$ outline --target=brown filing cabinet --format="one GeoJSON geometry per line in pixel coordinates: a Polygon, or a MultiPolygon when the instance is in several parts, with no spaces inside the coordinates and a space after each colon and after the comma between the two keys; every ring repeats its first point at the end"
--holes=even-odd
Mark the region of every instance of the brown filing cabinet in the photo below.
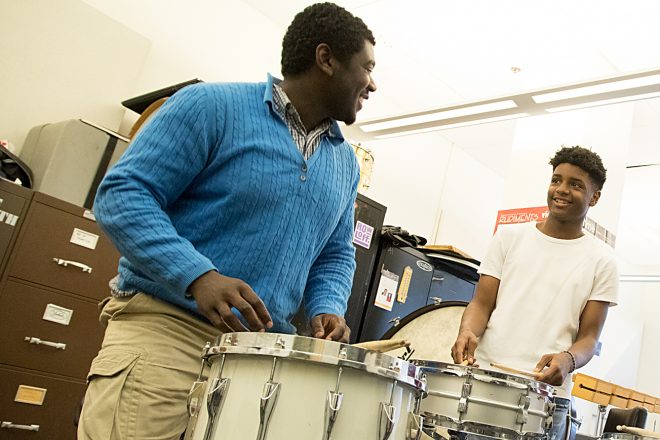
{"type": "MultiPolygon", "coordinates": [[[[0,284],[0,396],[0,439],[75,439],[74,417],[85,389],[85,378],[91,361],[98,351],[103,337],[103,330],[98,321],[98,302],[108,295],[108,282],[116,273],[119,254],[106,237],[101,232],[90,211],[44,194],[30,192],[17,236],[9,238],[16,242],[8,250],[0,284]]],[[[7,198],[0,196],[3,200],[2,210],[7,198]]]]}
{"type": "Polygon", "coordinates": [[[0,178],[0,274],[3,273],[12,248],[15,242],[33,193],[32,191],[0,178]]]}

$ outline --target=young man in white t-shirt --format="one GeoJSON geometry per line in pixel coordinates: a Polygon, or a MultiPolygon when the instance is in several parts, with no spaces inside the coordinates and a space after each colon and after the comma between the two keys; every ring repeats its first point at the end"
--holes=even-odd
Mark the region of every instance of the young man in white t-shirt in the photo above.
{"type": "Polygon", "coordinates": [[[606,176],[606,171],[599,156],[590,150],[578,146],[561,148],[550,161],[553,172],[547,195],[549,214],[545,221],[503,227],[495,234],[479,270],[480,278],[474,298],[464,312],[457,339],[451,351],[454,362],[491,368],[491,363],[499,363],[523,370],[535,370],[538,380],[554,385],[557,392],[554,426],[550,433],[550,440],[563,439],[565,435],[572,372],[588,363],[592,358],[610,306],[616,304],[618,291],[618,276],[614,254],[607,245],[582,232],[582,226],[589,208],[598,202],[606,176]]]}

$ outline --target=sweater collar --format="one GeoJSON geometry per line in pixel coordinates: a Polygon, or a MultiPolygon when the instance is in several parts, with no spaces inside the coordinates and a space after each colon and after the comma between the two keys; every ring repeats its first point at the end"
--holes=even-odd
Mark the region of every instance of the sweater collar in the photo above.
{"type": "MultiPolygon", "coordinates": [[[[282,80],[269,74],[268,72],[266,86],[264,94],[264,103],[269,104],[272,112],[273,110],[273,84],[279,84],[282,80]]],[[[345,140],[342,133],[336,120],[331,119],[331,124],[329,130],[329,136],[337,138],[342,141],[345,140]]]]}

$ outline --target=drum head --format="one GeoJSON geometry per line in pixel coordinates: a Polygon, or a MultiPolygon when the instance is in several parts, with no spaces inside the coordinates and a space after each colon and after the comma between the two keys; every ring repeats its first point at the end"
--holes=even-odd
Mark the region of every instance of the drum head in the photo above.
{"type": "MultiPolygon", "coordinates": [[[[457,337],[461,319],[464,311],[468,303],[459,301],[449,301],[439,304],[426,306],[419,309],[402,319],[399,325],[386,332],[382,339],[404,339],[411,342],[410,348],[414,350],[410,359],[420,359],[452,363],[451,349],[457,337]]],[[[400,356],[406,353],[404,348],[388,353],[393,356],[400,356]]]]}

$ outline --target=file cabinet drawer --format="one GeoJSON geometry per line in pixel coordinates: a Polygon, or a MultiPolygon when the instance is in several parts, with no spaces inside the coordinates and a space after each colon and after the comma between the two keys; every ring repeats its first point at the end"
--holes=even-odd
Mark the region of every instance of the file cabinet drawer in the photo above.
{"type": "Polygon", "coordinates": [[[4,270],[6,263],[19,231],[32,195],[32,191],[4,180],[0,179],[0,274],[4,270]]]}
{"type": "Polygon", "coordinates": [[[42,439],[47,440],[76,438],[76,429],[74,425],[74,418],[80,401],[84,395],[85,383],[80,381],[53,378],[45,375],[35,374],[16,369],[16,370],[0,366],[0,421],[3,425],[0,429],[0,440],[42,439]],[[40,398],[44,398],[42,404],[37,404],[40,398]],[[26,402],[16,402],[16,397],[26,402]]]}
{"type": "Polygon", "coordinates": [[[8,279],[0,296],[0,321],[4,330],[0,333],[0,363],[84,379],[93,358],[97,353],[102,341],[103,329],[98,320],[98,308],[95,303],[8,279]]]}
{"type": "Polygon", "coordinates": [[[116,274],[119,255],[109,240],[103,235],[95,222],[84,217],[41,203],[33,202],[15,250],[15,257],[9,269],[9,276],[18,278],[100,300],[109,294],[108,281],[116,274]]]}

